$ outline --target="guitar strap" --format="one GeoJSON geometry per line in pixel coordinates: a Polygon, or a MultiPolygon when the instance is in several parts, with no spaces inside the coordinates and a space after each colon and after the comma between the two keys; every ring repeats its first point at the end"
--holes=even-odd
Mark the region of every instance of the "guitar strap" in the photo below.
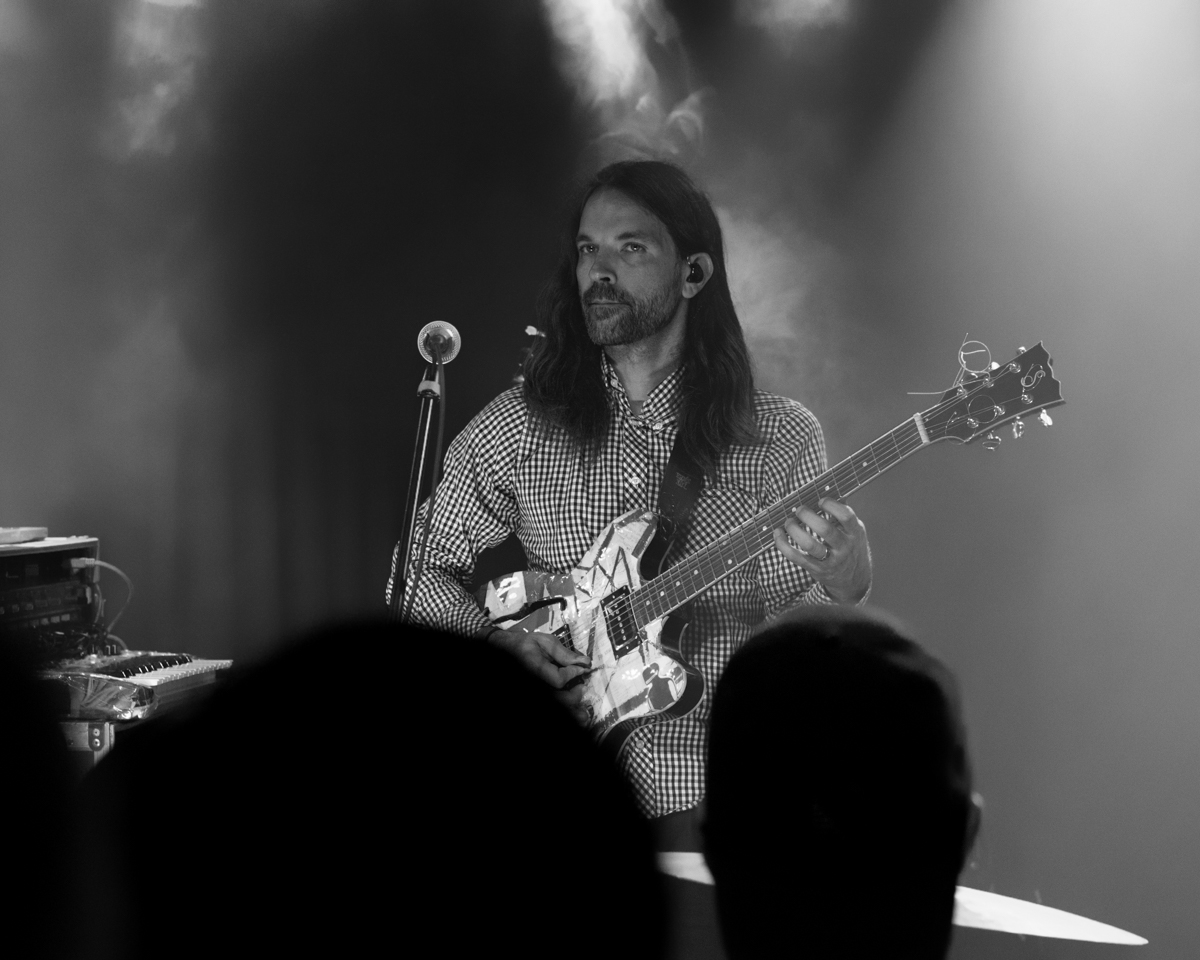
{"type": "MultiPolygon", "coordinates": [[[[679,432],[671,449],[671,460],[667,460],[667,467],[662,474],[662,484],[659,488],[659,514],[664,520],[666,539],[668,545],[679,535],[683,533],[704,484],[704,474],[684,449],[683,434],[679,432]]],[[[666,555],[666,547],[661,553],[666,555]]]]}

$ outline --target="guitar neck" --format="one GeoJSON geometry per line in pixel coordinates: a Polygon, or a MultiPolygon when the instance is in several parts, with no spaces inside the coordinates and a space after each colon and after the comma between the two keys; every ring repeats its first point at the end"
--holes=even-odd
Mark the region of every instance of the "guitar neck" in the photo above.
{"type": "Polygon", "coordinates": [[[815,511],[823,498],[844,499],[931,441],[919,413],[829,469],[796,491],[759,513],[717,540],[645,583],[631,594],[629,600],[639,626],[643,626],[676,610],[773,545],[773,531],[781,526],[797,507],[806,506],[815,511]]]}

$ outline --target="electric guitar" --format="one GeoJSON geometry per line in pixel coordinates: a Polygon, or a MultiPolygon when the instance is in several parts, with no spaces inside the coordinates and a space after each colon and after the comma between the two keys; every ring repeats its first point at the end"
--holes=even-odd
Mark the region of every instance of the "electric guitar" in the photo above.
{"type": "Polygon", "coordinates": [[[632,511],[612,521],[570,574],[515,573],[490,581],[481,592],[485,611],[495,624],[509,630],[552,634],[569,648],[589,656],[593,668],[582,678],[584,706],[596,738],[619,750],[640,724],[686,716],[703,697],[705,679],[679,652],[684,623],[669,615],[773,545],[773,534],[800,504],[816,510],[819,500],[828,497],[841,500],[920,449],[943,439],[966,443],[983,436],[983,445],[991,450],[1001,442],[993,430],[1013,420],[1014,437],[1024,429],[1020,417],[1037,412],[1044,425],[1051,422],[1046,409],[1063,403],[1047,352],[1040,343],[1003,365],[995,364],[943,393],[938,404],[912,417],[802,487],[666,570],[642,569],[643,561],[664,553],[657,515],[648,511],[632,511]]]}

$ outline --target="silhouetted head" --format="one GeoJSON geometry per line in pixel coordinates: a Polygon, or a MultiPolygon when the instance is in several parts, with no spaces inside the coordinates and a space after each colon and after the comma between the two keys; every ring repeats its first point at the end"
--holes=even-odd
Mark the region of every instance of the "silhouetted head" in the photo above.
{"type": "Polygon", "coordinates": [[[93,955],[131,958],[164,956],[207,957],[230,949],[303,956],[367,956],[381,947],[455,957],[514,954],[524,957],[607,956],[608,942],[596,936],[584,902],[597,894],[621,913],[633,957],[658,957],[662,933],[660,891],[649,831],[619,773],[543,683],[507,653],[480,641],[421,629],[369,624],[321,630],[228,682],[194,715],[175,722],[148,722],[99,765],[85,795],[94,829],[92,872],[109,897],[90,927],[109,949],[93,955]],[[181,910],[205,918],[179,936],[181,910]],[[449,663],[456,684],[424,682],[446,676],[449,663]]]}
{"type": "Polygon", "coordinates": [[[965,738],[952,679],[944,667],[883,618],[850,608],[822,607],[793,611],[750,640],[730,661],[714,697],[708,771],[706,854],[715,879],[722,930],[730,958],[811,957],[944,957],[948,949],[956,883],[975,829],[965,738]]]}
{"type": "Polygon", "coordinates": [[[0,924],[12,955],[34,959],[66,956],[70,945],[67,905],[87,892],[80,889],[73,872],[76,841],[69,803],[74,777],[63,732],[58,725],[58,704],[49,685],[39,680],[35,670],[44,664],[23,644],[31,639],[0,627],[0,699],[7,713],[9,734],[3,756],[4,786],[0,806],[7,828],[3,852],[9,878],[0,905],[0,924]]]}

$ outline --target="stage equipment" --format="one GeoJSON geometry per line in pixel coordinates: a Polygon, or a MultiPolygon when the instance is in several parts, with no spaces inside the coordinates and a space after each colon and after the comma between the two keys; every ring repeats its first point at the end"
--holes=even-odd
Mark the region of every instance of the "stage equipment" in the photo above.
{"type": "Polygon", "coordinates": [[[196,699],[232,665],[232,660],[202,660],[188,654],[128,651],[102,620],[103,600],[98,580],[100,566],[110,568],[124,578],[130,597],[133,587],[121,571],[99,560],[99,541],[92,537],[47,537],[45,528],[3,528],[0,545],[0,642],[12,645],[32,660],[73,757],[82,759],[81,770],[90,769],[111,747],[118,731],[196,699]]]}
{"type": "MultiPolygon", "coordinates": [[[[392,618],[403,622],[408,619],[409,611],[405,609],[404,600],[410,577],[419,578],[425,552],[424,548],[434,507],[443,445],[445,414],[445,377],[444,366],[457,356],[461,348],[461,336],[454,326],[446,322],[436,321],[425,325],[418,334],[417,343],[420,354],[429,364],[417,389],[419,404],[417,434],[404,509],[403,520],[389,609],[392,618]],[[427,475],[429,479],[429,506],[424,527],[422,547],[417,564],[411,564],[417,516],[427,475]],[[429,457],[429,443],[435,405],[438,411],[438,424],[433,456],[429,457]]],[[[415,595],[415,582],[411,593],[415,595]]]]}
{"type": "Polygon", "coordinates": [[[13,543],[0,543],[0,636],[7,643],[33,649],[39,657],[50,657],[70,652],[73,647],[67,633],[86,629],[96,620],[99,610],[98,572],[95,567],[99,549],[98,539],[91,537],[46,537],[44,528],[38,528],[42,533],[42,539],[13,543]]]}
{"type": "Polygon", "coordinates": [[[40,670],[39,675],[52,691],[59,716],[80,720],[142,720],[193,699],[199,690],[216,682],[220,673],[232,667],[232,660],[203,660],[188,654],[135,651],[126,651],[115,655],[91,655],[81,658],[58,661],[40,670]]]}
{"type": "Polygon", "coordinates": [[[461,348],[461,337],[454,325],[441,321],[437,321],[424,325],[418,336],[418,346],[421,356],[429,363],[436,363],[439,356],[442,363],[448,363],[455,359],[461,348]]]}
{"type": "Polygon", "coordinates": [[[995,364],[942,393],[941,400],[697,552],[659,574],[653,559],[663,555],[657,544],[663,526],[655,513],[635,510],[612,521],[570,574],[516,573],[492,580],[480,590],[480,599],[491,622],[509,631],[548,633],[590,659],[593,668],[579,679],[590,726],[597,737],[618,752],[636,727],[649,722],[686,716],[701,701],[705,679],[679,652],[684,625],[671,614],[773,545],[773,534],[802,504],[817,512],[822,498],[842,500],[918,450],[944,439],[964,444],[986,435],[985,446],[996,440],[994,429],[1023,415],[1063,403],[1047,352],[1040,343],[1003,365],[995,364]]]}
{"type": "Polygon", "coordinates": [[[202,660],[188,654],[134,651],[106,654],[96,654],[54,661],[37,672],[57,715],[76,777],[84,776],[111,750],[118,736],[132,730],[144,722],[154,722],[168,711],[198,703],[231,668],[232,660],[202,660]]]}

